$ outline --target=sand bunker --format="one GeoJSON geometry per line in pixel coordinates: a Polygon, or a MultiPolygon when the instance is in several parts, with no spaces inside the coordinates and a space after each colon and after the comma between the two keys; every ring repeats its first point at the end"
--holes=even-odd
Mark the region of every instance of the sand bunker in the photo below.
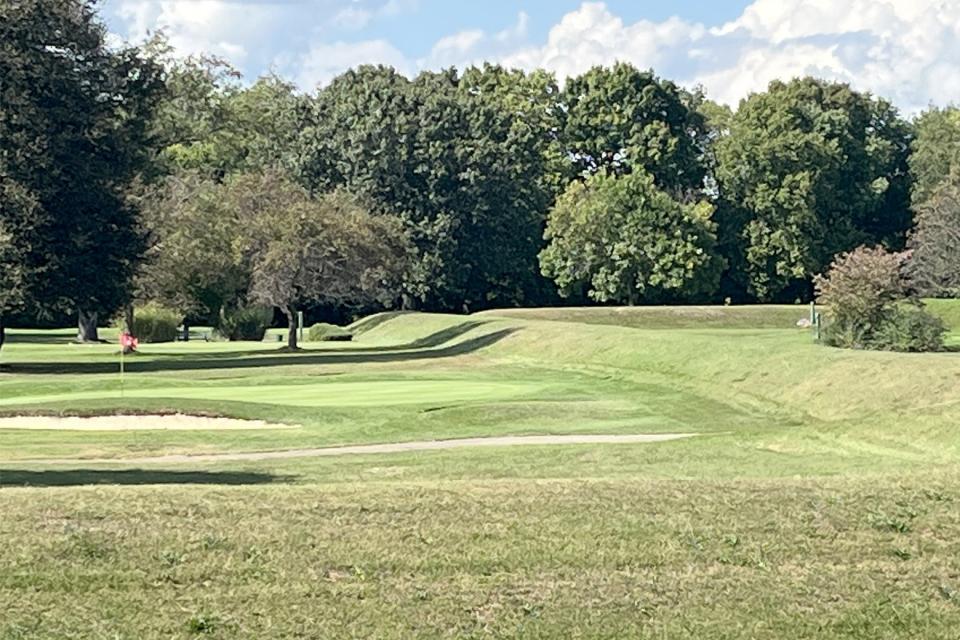
{"type": "Polygon", "coordinates": [[[194,416],[181,414],[172,415],[114,415],[90,417],[53,417],[31,416],[0,417],[0,429],[90,431],[152,431],[156,430],[185,431],[203,430],[208,431],[273,429],[285,429],[300,428],[296,425],[275,424],[259,420],[244,420],[227,418],[194,416]]]}

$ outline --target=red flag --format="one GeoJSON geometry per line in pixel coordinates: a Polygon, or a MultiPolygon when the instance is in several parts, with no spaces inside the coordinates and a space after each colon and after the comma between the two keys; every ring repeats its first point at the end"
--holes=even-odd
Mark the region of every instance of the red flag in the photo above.
{"type": "Polygon", "coordinates": [[[134,350],[138,347],[138,340],[133,336],[126,332],[120,333],[120,343],[122,347],[134,350]]]}

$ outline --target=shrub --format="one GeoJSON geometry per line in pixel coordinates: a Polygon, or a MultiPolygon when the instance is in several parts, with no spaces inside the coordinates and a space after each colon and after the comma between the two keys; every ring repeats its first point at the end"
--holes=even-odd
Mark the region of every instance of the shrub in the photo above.
{"type": "Polygon", "coordinates": [[[834,346],[853,348],[865,347],[874,333],[893,309],[895,304],[907,296],[906,286],[901,272],[905,259],[905,254],[891,253],[881,248],[860,247],[851,252],[842,254],[834,259],[826,276],[819,275],[814,279],[819,303],[829,308],[829,323],[824,332],[824,341],[834,346]]]}
{"type": "Polygon", "coordinates": [[[308,331],[307,340],[311,342],[328,341],[349,341],[353,339],[353,334],[345,328],[335,325],[327,323],[318,323],[311,326],[308,331]]]}
{"type": "Polygon", "coordinates": [[[946,328],[943,321],[924,310],[916,301],[909,298],[909,290],[904,273],[907,254],[888,252],[884,249],[860,247],[852,252],[841,255],[834,260],[828,274],[815,279],[819,302],[829,308],[829,321],[824,332],[824,341],[832,346],[913,352],[942,350],[946,328]]]}
{"type": "Polygon", "coordinates": [[[150,303],[134,311],[133,326],[131,332],[140,342],[149,343],[174,342],[180,333],[178,329],[184,317],[179,312],[156,303],[150,303]]]}
{"type": "Polygon", "coordinates": [[[219,335],[231,341],[262,341],[273,320],[273,309],[269,307],[251,306],[228,311],[221,309],[217,329],[219,335]]]}
{"type": "Polygon", "coordinates": [[[887,314],[883,321],[871,337],[868,346],[875,349],[893,351],[918,352],[941,351],[944,346],[944,336],[947,330],[944,322],[921,307],[909,304],[897,307],[887,314]]]}

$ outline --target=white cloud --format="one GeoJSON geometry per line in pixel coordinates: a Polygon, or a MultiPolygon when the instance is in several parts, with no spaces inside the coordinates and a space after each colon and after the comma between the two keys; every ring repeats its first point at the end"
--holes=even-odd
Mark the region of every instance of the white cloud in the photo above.
{"type": "Polygon", "coordinates": [[[144,39],[149,33],[164,30],[173,49],[182,56],[204,52],[223,56],[241,66],[246,60],[251,45],[256,45],[263,35],[280,26],[284,13],[275,5],[259,3],[241,5],[227,0],[121,0],[116,10],[117,14],[127,25],[126,37],[130,40],[137,41],[144,39]]]}
{"type": "Polygon", "coordinates": [[[551,27],[545,42],[531,42],[528,15],[519,12],[514,23],[499,32],[468,28],[437,40],[427,54],[417,59],[383,38],[362,38],[363,29],[418,7],[418,0],[114,0],[112,11],[126,27],[126,37],[136,40],[161,27],[166,30],[173,45],[183,53],[210,52],[226,56],[252,76],[273,64],[297,78],[307,90],[351,66],[366,63],[390,64],[409,74],[425,68],[462,67],[487,61],[529,69],[543,67],[556,73],[561,80],[596,66],[624,60],[689,86],[703,85],[711,97],[732,105],[750,92],[764,89],[770,81],[811,74],[852,83],[855,87],[888,97],[906,111],[916,111],[931,102],[942,103],[960,99],[960,0],[755,0],[736,19],[724,24],[706,25],[677,18],[626,23],[602,2],[585,2],[551,27]],[[355,43],[343,32],[361,35],[355,43]]]}
{"type": "Polygon", "coordinates": [[[561,79],[582,73],[595,65],[609,65],[616,61],[630,62],[642,68],[659,66],[671,55],[681,54],[692,46],[705,31],[704,27],[674,18],[658,23],[643,20],[627,26],[601,2],[585,2],[579,9],[564,16],[560,22],[550,30],[546,44],[540,47],[527,47],[504,57],[504,64],[526,68],[543,67],[555,72],[561,79]]]}
{"type": "Polygon", "coordinates": [[[300,87],[309,90],[326,84],[337,75],[351,68],[364,64],[380,64],[392,66],[402,73],[411,74],[413,69],[404,54],[384,39],[358,42],[338,42],[330,44],[322,43],[313,45],[300,61],[300,71],[296,80],[300,87]]]}
{"type": "Polygon", "coordinates": [[[356,31],[366,27],[374,20],[398,15],[402,13],[414,10],[418,5],[418,0],[388,0],[384,3],[378,5],[361,2],[361,0],[351,0],[350,4],[338,10],[332,19],[331,24],[337,28],[356,31]]]}
{"type": "Polygon", "coordinates": [[[519,12],[514,24],[498,32],[490,34],[478,29],[462,31],[442,38],[435,43],[428,56],[417,61],[418,68],[438,68],[454,66],[459,68],[481,64],[485,61],[495,61],[508,56],[526,41],[528,33],[529,16],[524,12],[519,12]]]}
{"type": "Polygon", "coordinates": [[[642,68],[652,67],[660,74],[688,85],[703,85],[712,98],[732,105],[750,92],[763,90],[772,79],[787,79],[808,74],[842,81],[889,98],[906,111],[917,111],[931,101],[941,103],[960,98],[960,1],[941,0],[756,0],[734,21],[710,28],[673,17],[661,22],[641,21],[627,25],[601,2],[586,2],[551,28],[545,45],[525,47],[501,58],[504,63],[524,68],[545,67],[562,78],[581,73],[592,66],[626,60],[642,68]]]}

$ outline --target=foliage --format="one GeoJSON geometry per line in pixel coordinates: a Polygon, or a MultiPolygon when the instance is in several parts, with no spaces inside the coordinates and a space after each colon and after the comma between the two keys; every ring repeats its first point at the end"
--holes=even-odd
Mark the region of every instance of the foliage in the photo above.
{"type": "Polygon", "coordinates": [[[219,314],[216,325],[217,334],[231,341],[262,341],[273,320],[273,308],[263,306],[247,306],[238,308],[221,308],[219,314]]]}
{"type": "Polygon", "coordinates": [[[915,126],[916,135],[912,143],[912,151],[909,161],[909,169],[913,180],[912,199],[914,205],[921,205],[930,199],[941,183],[953,174],[960,173],[960,106],[949,106],[944,108],[931,108],[923,113],[916,119],[915,126]]]}
{"type": "Polygon", "coordinates": [[[148,187],[140,198],[143,219],[150,232],[148,249],[137,279],[138,294],[142,299],[157,300],[188,315],[215,322],[222,309],[240,306],[249,286],[250,276],[249,268],[233,249],[241,233],[236,215],[225,208],[222,185],[195,172],[184,172],[167,177],[148,187]]]}
{"type": "Polygon", "coordinates": [[[563,90],[562,101],[565,107],[561,139],[569,156],[573,159],[573,175],[587,175],[602,171],[617,173],[641,170],[652,175],[657,186],[674,195],[696,193],[703,188],[705,173],[702,161],[707,130],[705,118],[697,111],[700,96],[685,92],[670,81],[660,79],[651,72],[641,71],[627,63],[618,63],[611,67],[595,67],[580,76],[568,79],[563,90]]]}
{"type": "Polygon", "coordinates": [[[754,94],[744,101],[730,122],[729,132],[716,142],[717,178],[722,203],[718,212],[723,250],[731,266],[743,271],[731,275],[738,285],[762,300],[806,298],[811,276],[823,270],[835,255],[867,242],[902,247],[909,226],[907,160],[911,130],[887,101],[854,91],[847,85],[807,78],[786,82],[772,81],[767,92],[754,94]]]}
{"type": "Polygon", "coordinates": [[[929,352],[942,350],[944,346],[944,336],[947,330],[944,321],[921,307],[913,304],[900,304],[888,311],[885,315],[881,324],[870,337],[868,344],[871,349],[908,352],[929,352]]]}
{"type": "Polygon", "coordinates": [[[960,171],[957,171],[938,185],[932,192],[928,199],[915,206],[915,226],[907,239],[911,254],[908,270],[912,283],[921,294],[933,297],[960,297],[960,171]]]}
{"type": "Polygon", "coordinates": [[[553,188],[551,167],[558,163],[559,153],[550,138],[556,127],[556,86],[552,76],[543,72],[528,74],[490,66],[468,70],[459,78],[455,71],[423,72],[412,82],[389,68],[362,66],[336,77],[313,101],[299,144],[298,167],[301,182],[315,193],[342,187],[361,197],[375,213],[399,217],[416,248],[417,258],[401,283],[406,304],[437,308],[470,308],[533,302],[545,293],[535,269],[543,222],[553,188]]]}
{"type": "Polygon", "coordinates": [[[23,186],[7,177],[2,165],[0,165],[0,320],[7,313],[20,309],[26,300],[27,294],[26,288],[32,278],[38,277],[42,266],[26,261],[33,231],[42,219],[42,214],[37,203],[23,186]]]}
{"type": "Polygon", "coordinates": [[[540,256],[543,273],[555,281],[562,295],[569,296],[584,290],[591,299],[601,302],[657,302],[665,300],[687,300],[709,295],[717,285],[721,264],[714,253],[715,227],[711,220],[712,208],[708,203],[682,204],[657,188],[651,176],[639,170],[621,177],[599,174],[582,183],[574,182],[559,199],[549,216],[546,233],[548,244],[540,256]]]}
{"type": "Polygon", "coordinates": [[[41,313],[111,313],[129,299],[131,278],[142,251],[143,239],[133,210],[124,197],[125,190],[147,161],[153,140],[147,124],[163,89],[161,67],[134,47],[108,47],[106,27],[98,20],[93,2],[86,0],[22,0],[0,3],[0,150],[0,172],[4,177],[3,233],[22,238],[19,291],[30,296],[31,308],[41,313]],[[19,213],[26,206],[33,211],[28,221],[19,213]],[[6,201],[11,188],[19,194],[12,203],[6,201]]]}
{"type": "Polygon", "coordinates": [[[195,172],[206,178],[220,179],[238,172],[263,170],[281,165],[289,156],[298,131],[305,99],[295,94],[293,84],[273,75],[262,76],[249,86],[243,87],[241,74],[220,57],[203,54],[181,59],[161,32],[146,45],[147,50],[165,65],[166,91],[150,123],[159,151],[150,177],[154,179],[184,171],[195,172]]]}
{"type": "Polygon", "coordinates": [[[834,260],[827,275],[815,277],[819,303],[829,307],[829,322],[825,330],[825,342],[837,347],[914,351],[941,350],[946,329],[942,320],[925,311],[909,298],[909,288],[903,272],[907,254],[889,252],[881,248],[860,247],[852,252],[843,254],[834,260]]]}
{"type": "Polygon", "coordinates": [[[374,300],[387,305],[393,298],[397,280],[404,271],[409,250],[407,239],[395,217],[370,215],[354,198],[342,193],[323,194],[315,198],[275,173],[240,175],[226,185],[223,194],[223,206],[235,216],[242,236],[236,246],[240,260],[250,268],[249,298],[255,302],[279,308],[288,319],[288,341],[290,348],[296,348],[296,308],[300,304],[325,301],[347,304],[374,300]]]}
{"type": "Polygon", "coordinates": [[[307,335],[307,340],[311,342],[330,341],[351,341],[354,335],[348,330],[339,326],[327,323],[316,323],[309,328],[307,335]]]}
{"type": "Polygon", "coordinates": [[[182,314],[172,309],[163,306],[157,303],[149,303],[134,310],[134,320],[132,329],[124,327],[142,342],[151,343],[172,342],[176,340],[179,334],[178,328],[183,320],[182,314]]]}
{"type": "Polygon", "coordinates": [[[842,254],[833,261],[827,274],[815,276],[818,303],[829,308],[829,324],[826,331],[826,340],[830,345],[851,348],[864,347],[879,328],[898,302],[906,297],[907,291],[902,271],[906,258],[904,254],[891,253],[881,248],[859,247],[854,251],[842,254]]]}

